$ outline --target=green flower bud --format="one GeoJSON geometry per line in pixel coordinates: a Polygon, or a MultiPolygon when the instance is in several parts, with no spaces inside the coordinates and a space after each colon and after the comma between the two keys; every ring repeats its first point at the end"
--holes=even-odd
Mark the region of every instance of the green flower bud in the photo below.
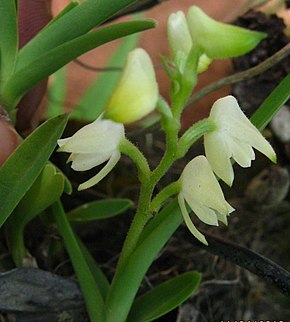
{"type": "Polygon", "coordinates": [[[211,59],[221,59],[235,57],[245,54],[255,48],[261,40],[267,36],[265,33],[261,32],[252,31],[239,27],[215,21],[215,20],[208,16],[199,8],[193,5],[188,11],[187,20],[192,39],[193,45],[197,47],[211,59]]]}

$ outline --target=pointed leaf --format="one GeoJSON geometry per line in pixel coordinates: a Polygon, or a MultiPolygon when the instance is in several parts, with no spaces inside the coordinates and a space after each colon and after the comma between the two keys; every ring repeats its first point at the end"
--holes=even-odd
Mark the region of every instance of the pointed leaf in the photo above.
{"type": "Polygon", "coordinates": [[[252,123],[260,130],[263,130],[266,126],[272,119],[279,110],[285,103],[289,99],[290,95],[290,75],[288,74],[278,85],[264,101],[251,118],[252,123]]]}
{"type": "Polygon", "coordinates": [[[4,84],[13,72],[17,55],[18,45],[17,17],[15,2],[14,0],[0,0],[0,33],[1,37],[0,46],[0,88],[2,88],[4,84]]]}
{"type": "Polygon", "coordinates": [[[24,47],[21,49],[17,65],[17,70],[19,70],[33,61],[40,56],[57,47],[62,45],[67,42],[85,34],[103,22],[128,5],[136,1],[137,0],[110,0],[109,5],[107,0],[85,0],[79,5],[72,9],[68,12],[45,28],[24,47]]]}
{"type": "Polygon", "coordinates": [[[75,235],[76,240],[77,240],[83,256],[86,261],[86,262],[95,281],[98,286],[103,299],[105,299],[109,289],[109,283],[106,277],[102,271],[97,264],[95,260],[89,252],[86,247],[78,237],[79,236],[75,235]]]}
{"type": "Polygon", "coordinates": [[[67,121],[67,115],[62,115],[47,121],[39,127],[28,137],[24,141],[5,162],[0,169],[0,228],[4,222],[31,186],[40,173],[45,164],[56,146],[57,141],[61,136],[67,121]]]}
{"type": "Polygon", "coordinates": [[[123,213],[133,205],[132,201],[128,199],[108,199],[106,200],[94,201],[83,205],[69,212],[67,215],[68,220],[72,222],[86,222],[90,221],[110,218],[123,213]]]}
{"type": "Polygon", "coordinates": [[[201,275],[196,272],[187,272],[169,280],[159,285],[138,298],[136,300],[133,305],[128,318],[127,322],[146,322],[153,321],[169,312],[181,304],[190,297],[199,285],[201,279],[201,275]]]}
{"type": "Polygon", "coordinates": [[[80,286],[83,294],[86,306],[90,317],[90,321],[105,321],[105,308],[101,290],[94,277],[90,269],[90,267],[83,254],[82,250],[68,221],[66,215],[60,202],[60,200],[51,206],[51,208],[56,222],[61,235],[64,241],[67,250],[72,262],[75,271],[77,275],[80,286]]]}
{"type": "Polygon", "coordinates": [[[12,108],[16,105],[19,100],[26,92],[43,79],[44,79],[75,58],[99,46],[111,41],[133,33],[142,31],[154,27],[155,23],[151,20],[143,20],[141,21],[130,21],[108,26],[75,39],[67,42],[39,56],[33,61],[16,72],[11,78],[3,90],[2,95],[2,99],[5,105],[12,108]]]}

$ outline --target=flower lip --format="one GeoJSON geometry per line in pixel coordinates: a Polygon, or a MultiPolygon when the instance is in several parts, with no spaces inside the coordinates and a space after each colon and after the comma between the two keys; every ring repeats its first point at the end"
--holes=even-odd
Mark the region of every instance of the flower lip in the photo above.
{"type": "Polygon", "coordinates": [[[231,187],[234,177],[233,169],[230,158],[233,158],[241,167],[248,167],[251,165],[251,161],[255,159],[255,155],[253,148],[259,151],[269,158],[272,162],[276,162],[276,156],[275,152],[269,143],[258,130],[250,121],[241,110],[235,97],[229,95],[216,101],[213,106],[210,113],[209,119],[213,121],[216,125],[216,130],[213,131],[204,135],[204,143],[206,156],[210,163],[215,173],[226,183],[231,187]]]}
{"type": "Polygon", "coordinates": [[[178,197],[179,204],[185,221],[189,229],[197,239],[199,239],[202,243],[207,244],[203,235],[197,231],[188,214],[185,205],[185,201],[200,220],[209,225],[218,225],[218,221],[221,221],[225,224],[227,224],[227,217],[234,209],[226,201],[222,191],[207,159],[203,156],[198,156],[189,162],[184,169],[180,177],[181,187],[182,187],[178,197]]]}

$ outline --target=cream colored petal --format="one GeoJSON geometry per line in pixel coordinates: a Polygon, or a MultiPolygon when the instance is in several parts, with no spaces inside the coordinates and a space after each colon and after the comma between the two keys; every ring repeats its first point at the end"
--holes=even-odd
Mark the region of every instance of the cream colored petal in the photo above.
{"type": "Polygon", "coordinates": [[[218,126],[224,134],[224,136],[233,136],[238,140],[252,146],[259,151],[269,158],[272,162],[276,162],[276,156],[275,152],[269,143],[262,135],[258,130],[250,121],[245,115],[242,111],[235,97],[231,96],[227,96],[216,101],[213,106],[210,113],[210,119],[211,119],[218,124],[218,126]]]}
{"type": "Polygon", "coordinates": [[[97,166],[110,159],[111,155],[111,153],[103,153],[101,154],[94,153],[90,154],[80,154],[74,155],[71,159],[72,163],[71,167],[76,171],[85,171],[97,166]]]}
{"type": "Polygon", "coordinates": [[[198,231],[191,220],[191,219],[186,209],[184,198],[181,192],[178,196],[178,201],[180,209],[184,219],[185,223],[192,234],[202,243],[206,245],[208,245],[208,244],[203,234],[198,231]]]}
{"type": "Polygon", "coordinates": [[[232,140],[228,140],[229,149],[230,149],[232,153],[232,157],[240,166],[245,168],[251,166],[251,161],[255,159],[255,154],[253,150],[250,145],[242,142],[234,138],[232,140]]]}
{"type": "Polygon", "coordinates": [[[224,214],[218,213],[217,211],[216,215],[219,221],[220,221],[225,225],[227,226],[228,225],[227,216],[224,214]]]}
{"type": "Polygon", "coordinates": [[[124,124],[136,121],[153,111],[156,105],[158,97],[158,87],[152,62],[146,51],[140,48],[138,48],[129,53],[126,65],[116,89],[110,99],[105,111],[104,117],[124,124]]]}
{"type": "Polygon", "coordinates": [[[61,139],[57,140],[57,145],[58,143],[59,147],[61,147],[67,143],[71,138],[70,136],[69,138],[61,139]]]}
{"type": "Polygon", "coordinates": [[[172,58],[175,59],[179,52],[183,52],[186,59],[191,49],[192,45],[192,41],[190,33],[187,24],[186,17],[182,11],[175,12],[177,13],[172,13],[169,17],[168,21],[167,28],[169,47],[171,54],[172,58]]]}
{"type": "Polygon", "coordinates": [[[78,131],[71,137],[60,142],[62,144],[59,150],[64,152],[83,153],[95,153],[93,152],[102,153],[106,153],[116,150],[120,142],[125,136],[124,132],[124,128],[123,124],[116,123],[112,121],[108,120],[99,120],[99,119],[94,122],[85,126],[78,131]]]}
{"type": "Polygon", "coordinates": [[[78,189],[79,191],[90,188],[91,187],[95,185],[99,182],[112,170],[119,160],[121,155],[120,154],[119,152],[115,152],[111,157],[108,162],[100,172],[96,175],[87,181],[79,185],[78,189]]]}
{"type": "Polygon", "coordinates": [[[190,32],[192,37],[193,45],[201,49],[208,57],[217,59],[222,58],[227,58],[239,56],[255,48],[260,41],[266,37],[266,33],[251,31],[240,27],[218,22],[208,16],[199,8],[193,5],[188,12],[187,19],[190,32]]]}
{"type": "Polygon", "coordinates": [[[234,176],[232,165],[230,160],[231,154],[226,143],[222,134],[216,131],[204,135],[204,141],[205,153],[208,160],[212,168],[216,175],[224,181],[227,185],[231,186],[233,182],[234,176]]]}
{"type": "Polygon", "coordinates": [[[228,210],[226,202],[223,193],[217,180],[207,159],[203,156],[198,156],[189,162],[184,169],[180,178],[181,182],[183,195],[184,195],[186,200],[192,209],[198,216],[198,211],[206,217],[205,213],[205,209],[198,209],[203,206],[222,213],[227,214],[228,210]]]}
{"type": "Polygon", "coordinates": [[[193,200],[191,199],[187,200],[185,194],[184,195],[185,199],[196,216],[203,222],[208,225],[218,226],[218,220],[215,211],[205,206],[201,205],[197,202],[192,202],[193,200]]]}

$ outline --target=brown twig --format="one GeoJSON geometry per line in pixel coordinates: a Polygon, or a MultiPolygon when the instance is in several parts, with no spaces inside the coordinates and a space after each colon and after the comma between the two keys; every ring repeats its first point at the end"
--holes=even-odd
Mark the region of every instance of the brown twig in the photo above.
{"type": "Polygon", "coordinates": [[[186,107],[198,101],[202,98],[210,93],[219,89],[227,85],[233,84],[241,81],[249,79],[264,72],[272,67],[288,56],[290,53],[290,43],[289,43],[273,55],[258,65],[249,69],[221,79],[203,88],[199,91],[191,96],[186,104],[186,107]]]}

